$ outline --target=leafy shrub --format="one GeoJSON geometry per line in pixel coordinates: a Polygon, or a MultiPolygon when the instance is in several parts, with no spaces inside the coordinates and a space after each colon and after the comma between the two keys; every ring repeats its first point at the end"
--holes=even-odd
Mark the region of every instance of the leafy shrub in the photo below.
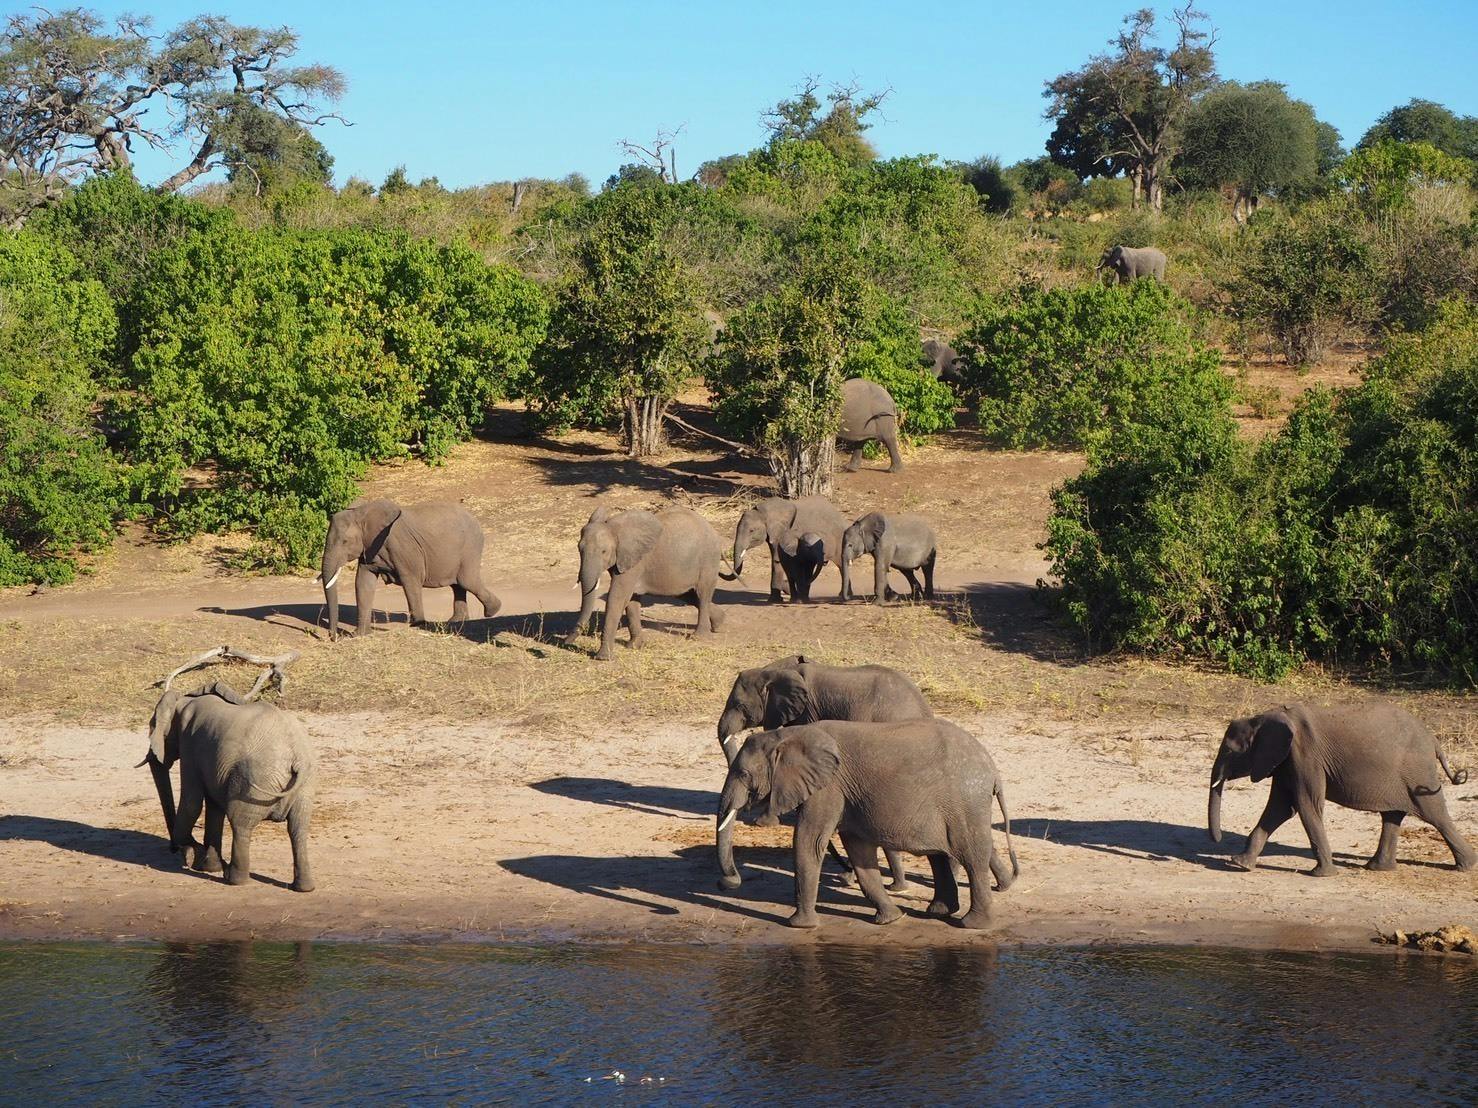
{"type": "Polygon", "coordinates": [[[488,266],[465,248],[366,232],[311,234],[254,232],[223,225],[158,256],[149,280],[137,297],[140,340],[125,374],[131,390],[117,398],[112,411],[131,460],[151,470],[150,486],[176,532],[258,523],[284,506],[330,512],[353,498],[355,480],[367,462],[414,454],[434,461],[481,423],[488,403],[504,394],[509,379],[523,373],[546,324],[546,310],[539,290],[508,270],[488,266]]]}
{"type": "Polygon", "coordinates": [[[1196,403],[1213,412],[1226,406],[1231,386],[1219,371],[1217,354],[1197,341],[1188,319],[1188,306],[1158,283],[1145,280],[1122,288],[1089,285],[1068,289],[1025,288],[991,310],[964,335],[958,348],[966,363],[967,387],[979,394],[979,422],[983,434],[1015,448],[1078,447],[1102,431],[1125,422],[1161,394],[1177,394],[1176,402],[1196,403]]]}
{"type": "Polygon", "coordinates": [[[75,574],[74,551],[101,543],[111,534],[122,493],[118,475],[94,420],[99,374],[115,336],[116,318],[101,284],[84,276],[75,258],[66,250],[29,231],[0,234],[0,586],[32,581],[65,582],[75,574]]]}

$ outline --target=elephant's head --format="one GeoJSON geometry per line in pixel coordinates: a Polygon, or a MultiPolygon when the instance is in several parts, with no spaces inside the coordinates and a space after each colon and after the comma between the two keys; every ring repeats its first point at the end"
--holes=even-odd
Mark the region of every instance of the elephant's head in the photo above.
{"type": "Polygon", "coordinates": [[[764,718],[769,686],[780,675],[793,670],[805,662],[804,656],[795,655],[772,662],[765,666],[741,671],[736,678],[718,723],[717,736],[728,762],[733,762],[736,738],[742,731],[761,725],[764,718]]]}
{"type": "Polygon", "coordinates": [[[1127,270],[1127,261],[1125,253],[1125,248],[1121,245],[1113,245],[1106,249],[1095,269],[1095,274],[1105,268],[1109,268],[1122,276],[1127,270]]]}
{"type": "Polygon", "coordinates": [[[366,561],[376,557],[387,538],[391,528],[402,512],[400,506],[391,500],[379,499],[352,506],[334,514],[330,520],[320,571],[328,614],[329,636],[335,638],[338,632],[338,579],[345,565],[352,561],[366,561]]]}
{"type": "Polygon", "coordinates": [[[964,382],[964,362],[956,350],[945,342],[935,339],[929,339],[923,343],[923,361],[935,377],[948,383],[959,384],[964,382]]]}
{"type": "Polygon", "coordinates": [[[175,807],[169,770],[179,757],[178,739],[175,727],[176,717],[183,695],[178,689],[167,689],[156,704],[149,726],[149,751],[138,766],[149,765],[159,798],[172,851],[178,851],[179,845],[174,841],[175,807]]]}
{"type": "Polygon", "coordinates": [[[848,527],[843,535],[839,561],[842,578],[843,597],[852,596],[850,570],[850,564],[863,554],[876,552],[887,523],[886,517],[882,513],[874,512],[861,517],[848,527]]]}
{"type": "Polygon", "coordinates": [[[752,507],[743,512],[736,527],[732,560],[735,577],[741,575],[746,551],[769,540],[769,525],[764,513],[758,507],[752,507]]]}
{"type": "Polygon", "coordinates": [[[591,595],[598,586],[601,574],[605,572],[622,573],[632,572],[655,546],[662,532],[662,523],[655,514],[644,510],[613,511],[603,507],[595,510],[582,530],[579,542],[580,563],[579,584],[583,600],[591,595]]]}
{"type": "Polygon", "coordinates": [[[734,890],[742,881],[733,860],[732,823],[742,811],[764,804],[764,812],[754,821],[760,825],[773,825],[837,776],[841,762],[839,749],[831,736],[817,726],[759,732],[749,738],[731,763],[718,806],[716,836],[721,888],[734,890]]]}
{"type": "Polygon", "coordinates": [[[1250,777],[1255,783],[1269,777],[1291,754],[1294,735],[1294,722],[1284,710],[1274,710],[1260,715],[1233,720],[1227,728],[1212,768],[1208,806],[1208,831],[1213,842],[1221,840],[1220,812],[1223,785],[1227,780],[1250,777]]]}

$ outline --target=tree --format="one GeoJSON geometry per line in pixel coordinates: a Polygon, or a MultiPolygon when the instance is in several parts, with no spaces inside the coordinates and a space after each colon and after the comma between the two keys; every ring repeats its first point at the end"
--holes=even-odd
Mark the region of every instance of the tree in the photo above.
{"type": "Polygon", "coordinates": [[[663,419],[675,395],[692,374],[709,332],[694,276],[677,256],[667,235],[692,188],[655,184],[650,187],[612,189],[586,203],[568,281],[556,292],[548,339],[537,354],[529,399],[538,420],[549,427],[600,421],[620,411],[627,455],[643,458],[660,452],[664,444],[663,419]]]}
{"type": "Polygon", "coordinates": [[[1382,115],[1357,143],[1357,150],[1369,149],[1388,141],[1426,143],[1451,156],[1478,162],[1478,117],[1459,116],[1444,106],[1425,99],[1413,99],[1405,105],[1394,108],[1382,115]]]}
{"type": "Polygon", "coordinates": [[[1318,137],[1313,109],[1306,103],[1289,98],[1281,83],[1261,82],[1245,85],[1229,81],[1210,91],[1193,106],[1186,120],[1182,154],[1175,169],[1184,184],[1233,190],[1233,216],[1241,223],[1250,215],[1261,195],[1311,179],[1317,171],[1318,137]]]}
{"type": "Polygon", "coordinates": [[[836,85],[826,95],[824,112],[822,100],[817,94],[821,83],[815,78],[807,78],[792,98],[782,100],[762,115],[762,124],[769,133],[768,146],[797,141],[814,141],[820,143],[840,161],[850,165],[862,165],[877,158],[877,151],[863,134],[872,125],[867,119],[877,112],[891,91],[887,89],[877,93],[863,93],[858,84],[836,85]]]}
{"type": "Polygon", "coordinates": [[[237,113],[217,135],[232,192],[258,196],[282,192],[303,180],[326,186],[331,180],[334,157],[305,127],[252,105],[237,113]]]}
{"type": "Polygon", "coordinates": [[[1011,209],[1016,198],[1015,192],[998,157],[986,155],[959,167],[963,178],[979,196],[982,206],[991,213],[1004,214],[1011,209]]]}
{"type": "Polygon", "coordinates": [[[1044,94],[1051,102],[1045,117],[1058,123],[1046,146],[1053,160],[1073,168],[1080,176],[1128,174],[1133,182],[1136,207],[1142,195],[1153,211],[1160,211],[1173,157],[1179,152],[1185,120],[1195,98],[1215,81],[1214,33],[1200,29],[1207,17],[1190,4],[1172,11],[1175,44],[1168,49],[1150,44],[1155,24],[1154,10],[1144,8],[1124,18],[1125,28],[1111,41],[1112,51],[1092,57],[1082,69],[1065,73],[1048,83],[1044,94]]]}
{"type": "Polygon", "coordinates": [[[1359,148],[1342,163],[1337,172],[1340,182],[1350,188],[1357,199],[1374,209],[1389,209],[1404,206],[1417,186],[1453,184],[1468,181],[1474,173],[1474,163],[1447,154],[1427,142],[1405,142],[1387,139],[1373,145],[1359,148]]]}
{"type": "Polygon", "coordinates": [[[301,129],[336,117],[317,106],[342,95],[344,79],[330,66],[289,64],[298,47],[297,35],[287,27],[269,30],[235,25],[218,16],[200,16],[157,38],[149,35],[147,22],[125,16],[109,28],[98,14],[77,8],[55,14],[37,8],[36,13],[10,16],[0,37],[0,202],[12,223],[22,222],[34,209],[56,202],[73,183],[93,173],[130,168],[134,142],[165,150],[184,144],[191,152],[188,162],[158,185],[162,191],[174,191],[220,166],[229,165],[251,140],[259,147],[268,134],[263,115],[285,125],[270,133],[279,140],[295,139],[301,129]]]}

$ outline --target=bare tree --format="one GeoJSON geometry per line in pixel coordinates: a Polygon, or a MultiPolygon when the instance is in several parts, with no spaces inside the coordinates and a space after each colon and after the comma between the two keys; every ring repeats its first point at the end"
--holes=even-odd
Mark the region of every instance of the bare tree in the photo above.
{"type": "Polygon", "coordinates": [[[685,123],[672,130],[660,129],[648,145],[644,145],[625,139],[620,140],[617,145],[626,155],[635,159],[637,163],[652,169],[662,182],[676,184],[675,140],[682,134],[686,127],[685,123]]]}

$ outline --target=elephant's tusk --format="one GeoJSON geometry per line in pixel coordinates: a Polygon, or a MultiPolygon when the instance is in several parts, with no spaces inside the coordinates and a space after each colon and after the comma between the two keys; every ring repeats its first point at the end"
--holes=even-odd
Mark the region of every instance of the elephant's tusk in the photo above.
{"type": "Polygon", "coordinates": [[[726,747],[740,736],[741,732],[736,732],[721,740],[721,745],[726,747]]]}
{"type": "Polygon", "coordinates": [[[324,589],[333,588],[342,570],[341,566],[323,585],[324,589]]]}
{"type": "Polygon", "coordinates": [[[724,831],[734,819],[738,810],[737,808],[731,808],[728,813],[719,824],[717,830],[720,832],[724,831]]]}

